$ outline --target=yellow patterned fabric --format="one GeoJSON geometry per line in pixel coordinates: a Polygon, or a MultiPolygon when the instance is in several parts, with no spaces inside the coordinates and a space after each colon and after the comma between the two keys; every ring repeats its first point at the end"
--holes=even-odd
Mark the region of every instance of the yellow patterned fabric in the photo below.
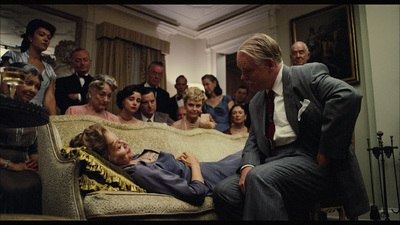
{"type": "Polygon", "coordinates": [[[61,154],[62,154],[64,158],[70,159],[74,158],[80,161],[81,168],[78,181],[80,185],[80,189],[86,193],[93,191],[105,190],[112,191],[120,191],[143,192],[147,191],[135,184],[133,180],[125,171],[101,157],[95,152],[88,149],[84,146],[80,147],[70,147],[69,145],[65,145],[61,150],[61,154]]]}

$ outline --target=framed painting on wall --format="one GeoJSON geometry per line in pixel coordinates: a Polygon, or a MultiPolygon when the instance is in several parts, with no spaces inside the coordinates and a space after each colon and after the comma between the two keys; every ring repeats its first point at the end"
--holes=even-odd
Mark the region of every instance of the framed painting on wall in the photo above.
{"type": "Polygon", "coordinates": [[[290,22],[292,34],[292,43],[299,41],[306,43],[311,54],[308,62],[318,62],[323,63],[328,67],[331,76],[345,81],[350,84],[359,84],[360,81],[359,76],[357,52],[356,46],[353,9],[353,5],[338,5],[329,7],[292,19],[290,22]]]}

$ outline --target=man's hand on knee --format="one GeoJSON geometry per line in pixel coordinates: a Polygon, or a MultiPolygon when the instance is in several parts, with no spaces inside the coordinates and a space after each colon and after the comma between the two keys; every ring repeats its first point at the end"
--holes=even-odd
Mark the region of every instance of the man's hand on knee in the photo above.
{"type": "Polygon", "coordinates": [[[245,194],[245,179],[248,172],[250,170],[254,167],[250,166],[246,166],[248,167],[244,167],[241,171],[241,176],[239,182],[239,186],[243,194],[245,194]]]}

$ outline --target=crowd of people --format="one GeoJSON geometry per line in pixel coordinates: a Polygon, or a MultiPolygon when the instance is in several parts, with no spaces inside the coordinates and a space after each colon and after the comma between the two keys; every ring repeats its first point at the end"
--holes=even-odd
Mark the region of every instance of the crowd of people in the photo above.
{"type": "MultiPolygon", "coordinates": [[[[136,182],[150,192],[169,194],[193,204],[201,204],[207,195],[213,195],[215,208],[220,219],[271,220],[304,219],[308,214],[295,206],[305,206],[320,196],[323,190],[331,185],[332,177],[336,177],[345,196],[355,196],[346,201],[346,206],[358,206],[346,211],[351,216],[362,215],[369,206],[365,188],[350,140],[360,108],[361,96],[353,87],[340,80],[332,78],[324,64],[307,63],[310,54],[305,43],[295,42],[291,48],[292,68],[283,64],[279,45],[267,34],[254,34],[238,48],[237,65],[242,72],[241,78],[247,85],[238,87],[234,96],[224,95],[216,77],[209,73],[200,78],[205,90],[188,86],[186,77],[180,74],[176,79],[175,87],[177,92],[173,97],[159,86],[164,74],[163,62],[155,61],[148,66],[145,83],[128,85],[116,93],[116,102],[120,111],[117,116],[106,110],[119,86],[112,76],[105,74],[89,75],[92,59],[86,49],[76,48],[71,57],[70,64],[75,73],[58,79],[52,67],[41,59],[41,53],[47,49],[56,29],[50,23],[37,19],[30,22],[23,37],[21,52],[9,51],[2,56],[3,66],[17,67],[29,74],[24,84],[18,86],[15,98],[24,101],[30,101],[48,108],[50,115],[75,114],[91,115],[119,123],[136,123],[149,122],[162,123],[181,130],[203,129],[214,129],[228,135],[250,133],[244,149],[217,162],[199,163],[193,154],[186,152],[176,158],[169,153],[147,150],[139,154],[134,154],[125,142],[99,124],[91,126],[71,140],[70,146],[87,146],[132,175],[136,182]],[[170,170],[159,167],[150,167],[138,161],[149,162],[164,161],[185,172],[174,175],[171,182],[170,170]],[[335,174],[343,164],[349,166],[339,171],[350,170],[345,181],[335,174]],[[258,92],[248,104],[249,90],[258,92]],[[104,139],[105,146],[97,150],[99,138],[104,139]],[[315,84],[308,84],[311,79],[315,84]],[[312,103],[305,105],[306,100],[312,103]],[[307,107],[312,110],[304,111],[307,107]]],[[[0,175],[2,180],[0,184],[0,213],[41,213],[41,187],[38,169],[37,128],[22,128],[2,129],[0,141],[0,175]]],[[[2,82],[1,92],[8,95],[8,86],[2,82]]]]}
{"type": "MultiPolygon", "coordinates": [[[[42,87],[32,102],[47,108],[51,115],[85,114],[97,116],[111,121],[123,123],[134,123],[139,121],[163,123],[171,126],[174,122],[174,126],[183,130],[182,126],[177,126],[175,122],[183,120],[187,122],[191,120],[199,122],[212,121],[213,125],[209,125],[202,127],[214,129],[223,132],[231,128],[234,124],[229,113],[235,102],[230,95],[223,95],[217,79],[214,75],[206,74],[201,78],[205,91],[205,96],[201,100],[201,108],[194,113],[189,111],[189,116],[197,114],[197,118],[187,119],[188,106],[183,95],[188,88],[187,79],[184,75],[179,75],[176,79],[175,86],[177,93],[170,98],[170,94],[159,86],[164,74],[164,66],[162,62],[154,61],[148,66],[144,83],[133,85],[129,85],[117,93],[117,105],[121,110],[120,114],[115,115],[106,110],[111,101],[111,97],[119,87],[112,76],[105,74],[98,74],[94,76],[89,74],[92,62],[89,52],[82,48],[76,47],[71,54],[69,65],[75,73],[58,78],[51,65],[45,62],[40,54],[47,49],[56,30],[54,26],[47,22],[36,18],[27,25],[26,34],[22,35],[23,39],[20,52],[16,51],[8,51],[2,57],[2,66],[7,66],[14,62],[25,62],[32,63],[43,75],[42,87]],[[127,97],[128,91],[132,93],[127,97]]],[[[242,91],[237,96],[237,104],[246,104],[248,90],[242,86],[237,89],[242,91]]],[[[2,82],[2,93],[7,94],[9,89],[6,84],[2,82]]],[[[245,121],[247,127],[251,126],[249,121],[245,121]]]]}

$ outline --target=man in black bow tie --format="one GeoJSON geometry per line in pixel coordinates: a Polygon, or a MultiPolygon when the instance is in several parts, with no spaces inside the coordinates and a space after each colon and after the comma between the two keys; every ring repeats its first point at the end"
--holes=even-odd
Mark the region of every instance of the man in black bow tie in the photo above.
{"type": "Polygon", "coordinates": [[[89,74],[89,69],[90,71],[92,61],[89,54],[85,49],[81,48],[77,48],[72,54],[70,62],[70,66],[74,68],[75,73],[69,76],[65,77],[58,78],[56,81],[56,87],[55,94],[57,107],[60,109],[60,114],[64,114],[68,107],[75,105],[82,105],[88,102],[87,96],[89,84],[93,79],[89,74]]]}
{"type": "Polygon", "coordinates": [[[176,78],[176,82],[175,87],[177,91],[177,94],[170,98],[168,103],[169,113],[170,118],[171,118],[176,121],[178,120],[177,113],[177,109],[182,106],[184,106],[183,95],[184,91],[188,88],[187,81],[186,77],[184,75],[180,75],[176,78]]]}
{"type": "Polygon", "coordinates": [[[164,74],[164,65],[162,62],[158,61],[153,61],[149,66],[146,75],[146,82],[139,85],[139,87],[144,88],[142,87],[147,87],[151,88],[155,95],[157,103],[157,107],[156,111],[158,112],[169,113],[168,106],[168,102],[170,97],[169,93],[160,87],[159,86],[164,74]]]}

